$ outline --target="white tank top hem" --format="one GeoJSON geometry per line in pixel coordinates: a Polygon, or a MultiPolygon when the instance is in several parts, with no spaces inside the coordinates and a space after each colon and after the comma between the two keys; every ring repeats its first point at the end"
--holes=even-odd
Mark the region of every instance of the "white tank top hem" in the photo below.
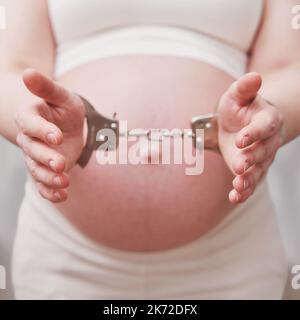
{"type": "Polygon", "coordinates": [[[172,27],[158,26],[135,26],[112,30],[86,37],[80,41],[76,40],[74,43],[58,46],[55,70],[55,77],[59,77],[63,74],[81,65],[101,58],[105,58],[115,56],[135,54],[156,55],[160,55],[182,57],[201,60],[218,68],[235,78],[237,78],[246,72],[247,55],[239,49],[200,33],[172,27]]]}
{"type": "Polygon", "coordinates": [[[221,0],[121,0],[48,0],[49,15],[57,46],[57,51],[54,75],[57,78],[69,71],[81,65],[98,59],[124,55],[159,55],[181,57],[200,60],[214,66],[236,79],[247,71],[248,53],[253,43],[263,11],[263,0],[229,0],[225,2],[221,0]]]}

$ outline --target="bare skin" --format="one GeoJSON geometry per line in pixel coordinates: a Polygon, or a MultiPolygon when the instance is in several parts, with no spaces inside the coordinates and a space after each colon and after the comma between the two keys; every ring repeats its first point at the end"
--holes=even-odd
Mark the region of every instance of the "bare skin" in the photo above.
{"type": "MultiPolygon", "coordinates": [[[[276,17],[278,12],[287,12],[295,2],[278,0],[267,4],[264,20],[253,47],[249,68],[260,73],[250,73],[235,81],[220,71],[203,63],[180,59],[144,57],[139,60],[139,66],[130,78],[119,71],[129,67],[134,70],[136,64],[131,57],[108,59],[79,67],[54,82],[51,78],[55,45],[45,11],[47,7],[40,2],[37,12],[21,17],[28,22],[29,35],[14,40],[14,35],[9,33],[1,37],[4,47],[1,77],[9,92],[1,103],[1,133],[12,141],[16,141],[25,153],[25,160],[40,193],[45,198],[55,203],[64,202],[57,206],[78,228],[97,241],[119,248],[133,250],[156,250],[173,247],[190,241],[205,233],[225,217],[233,206],[248,199],[271,164],[279,147],[299,135],[300,129],[296,119],[300,117],[298,88],[300,69],[299,61],[300,47],[299,35],[287,28],[289,16],[279,21],[276,17]],[[84,144],[84,111],[82,102],[74,92],[85,94],[105,114],[111,115],[117,102],[104,92],[114,93],[116,89],[110,82],[119,84],[118,98],[123,102],[119,113],[135,125],[159,127],[185,127],[192,116],[212,111],[215,102],[219,100],[219,138],[222,156],[206,152],[207,164],[203,176],[190,178],[183,175],[182,168],[171,166],[165,169],[158,166],[105,168],[102,172],[93,159],[84,171],[75,166],[84,144]],[[284,58],[271,54],[272,50],[279,47],[283,41],[288,49],[284,58]],[[49,30],[49,36],[41,36],[35,27],[37,23],[43,23],[49,30]],[[101,76],[96,76],[109,69],[112,79],[101,82],[101,76]],[[135,87],[135,81],[140,77],[145,79],[139,95],[135,87]],[[188,94],[180,89],[185,87],[184,76],[194,81],[188,85],[188,94]],[[16,56],[16,46],[29,55],[16,56]],[[29,43],[34,34],[37,45],[34,49],[29,43]],[[286,134],[283,141],[280,131],[283,122],[286,134]],[[146,114],[138,106],[149,106],[146,114]],[[150,93],[148,81],[154,79],[150,93]],[[263,97],[272,101],[277,107],[270,105],[263,97]],[[201,91],[206,82],[210,89],[201,91]],[[29,66],[40,72],[28,68],[23,74],[23,68],[29,66]],[[39,56],[42,51],[44,59],[33,59],[39,56]],[[139,68],[148,71],[138,75],[139,68]],[[94,88],[86,80],[99,86],[94,88]],[[170,83],[168,87],[162,87],[162,83],[170,83]],[[43,50],[44,46],[48,48],[46,56],[43,50]],[[16,114],[14,127],[12,114],[16,114]],[[19,79],[22,73],[24,86],[19,79]],[[168,116],[173,107],[173,117],[168,116]],[[183,104],[189,107],[183,111],[183,104]],[[124,86],[125,81],[131,89],[124,86]],[[278,79],[281,79],[279,91],[278,79]],[[161,70],[161,74],[154,71],[161,70]]],[[[15,0],[6,4],[13,10],[15,0]]],[[[18,6],[25,5],[25,1],[18,1],[18,6]]]]}

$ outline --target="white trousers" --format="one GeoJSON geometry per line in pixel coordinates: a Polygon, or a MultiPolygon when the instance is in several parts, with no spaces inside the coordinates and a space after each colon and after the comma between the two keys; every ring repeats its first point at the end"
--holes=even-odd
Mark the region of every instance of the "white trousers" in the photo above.
{"type": "Polygon", "coordinates": [[[245,203],[237,207],[219,224],[205,235],[187,244],[171,249],[152,252],[133,252],[120,250],[94,243],[82,234],[58,212],[51,203],[41,198],[31,183],[27,183],[25,197],[21,206],[13,257],[13,282],[17,299],[280,299],[283,294],[287,273],[287,263],[281,238],[279,232],[273,205],[269,197],[265,180],[253,196],[245,203]]]}

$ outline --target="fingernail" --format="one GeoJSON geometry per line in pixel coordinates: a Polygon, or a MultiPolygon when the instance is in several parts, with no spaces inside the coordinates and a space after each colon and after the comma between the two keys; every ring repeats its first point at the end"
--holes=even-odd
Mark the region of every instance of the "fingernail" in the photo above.
{"type": "Polygon", "coordinates": [[[57,177],[54,177],[53,181],[56,186],[60,186],[62,184],[62,180],[59,176],[55,176],[57,177]]]}
{"type": "Polygon", "coordinates": [[[54,195],[53,193],[55,199],[58,200],[62,199],[61,198],[61,196],[59,192],[57,190],[55,193],[54,191],[54,195]]]}
{"type": "Polygon", "coordinates": [[[52,144],[57,144],[57,139],[55,134],[53,133],[49,133],[47,136],[48,141],[52,144]]]}
{"type": "Polygon", "coordinates": [[[50,160],[49,163],[49,165],[52,170],[56,170],[55,165],[55,164],[54,160],[50,160]]]}

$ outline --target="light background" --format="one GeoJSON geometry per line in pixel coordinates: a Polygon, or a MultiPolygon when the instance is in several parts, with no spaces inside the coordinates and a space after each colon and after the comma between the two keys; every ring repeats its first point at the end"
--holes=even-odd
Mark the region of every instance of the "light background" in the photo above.
{"type": "MultiPolygon", "coordinates": [[[[298,138],[280,151],[269,173],[269,184],[273,199],[277,209],[278,219],[279,224],[285,244],[288,258],[290,263],[290,267],[295,264],[300,264],[300,234],[299,230],[300,224],[300,138],[298,138]]],[[[10,276],[10,265],[11,253],[16,225],[18,209],[22,198],[26,173],[22,158],[22,153],[17,148],[0,137],[0,242],[0,264],[5,266],[7,271],[7,290],[0,290],[0,299],[9,299],[13,298],[12,288],[9,280],[10,276]]],[[[289,278],[285,298],[295,298],[300,299],[300,290],[296,291],[291,288],[289,278]]]]}

